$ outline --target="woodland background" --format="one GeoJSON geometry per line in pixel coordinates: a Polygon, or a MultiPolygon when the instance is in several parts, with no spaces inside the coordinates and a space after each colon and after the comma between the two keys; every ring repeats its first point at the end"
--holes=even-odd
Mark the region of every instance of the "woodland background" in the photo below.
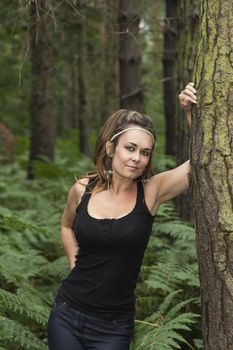
{"type": "MultiPolygon", "coordinates": [[[[0,170],[0,350],[47,349],[46,324],[52,301],[60,282],[68,274],[68,266],[60,241],[60,220],[69,187],[74,183],[75,178],[94,168],[91,157],[98,131],[107,117],[119,108],[137,109],[151,116],[156,126],[158,138],[154,160],[155,172],[165,171],[188,158],[189,131],[183,114],[179,109],[178,94],[192,78],[197,46],[199,15],[198,1],[172,0],[140,0],[120,1],[106,0],[74,1],[70,0],[52,1],[10,1],[2,0],[0,6],[0,58],[1,74],[0,97],[0,145],[1,149],[0,170]]],[[[166,203],[161,207],[155,220],[153,232],[142,266],[137,292],[136,329],[131,349],[171,350],[176,349],[202,349],[200,317],[199,282],[190,193],[186,193],[174,203],[166,203]]]]}

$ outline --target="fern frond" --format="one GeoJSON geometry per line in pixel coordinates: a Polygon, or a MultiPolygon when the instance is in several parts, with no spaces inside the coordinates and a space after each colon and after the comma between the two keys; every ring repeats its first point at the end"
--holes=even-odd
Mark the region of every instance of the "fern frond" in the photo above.
{"type": "Polygon", "coordinates": [[[156,226],[157,222],[160,222],[169,220],[177,219],[177,215],[175,209],[174,203],[172,201],[168,201],[170,202],[163,203],[159,208],[156,214],[156,221],[154,226],[156,226]]]}
{"type": "Polygon", "coordinates": [[[11,250],[6,253],[0,256],[0,266],[1,264],[0,276],[2,275],[5,280],[9,283],[14,283],[17,287],[21,283],[29,278],[34,276],[40,271],[41,267],[47,264],[47,260],[43,257],[39,255],[37,251],[30,250],[23,253],[11,250]]]}
{"type": "Polygon", "coordinates": [[[46,325],[48,319],[49,311],[48,307],[46,307],[41,300],[39,304],[35,302],[36,300],[30,293],[22,292],[17,295],[2,289],[0,289],[0,297],[1,309],[5,312],[10,312],[14,314],[19,314],[34,321],[39,324],[46,325]]]}
{"type": "MultiPolygon", "coordinates": [[[[176,318],[177,313],[188,304],[190,304],[196,301],[198,299],[196,298],[190,298],[190,299],[180,302],[176,304],[173,307],[169,308],[168,312],[166,314],[166,321],[173,320],[175,316],[176,318]]],[[[189,315],[187,312],[186,315],[189,315]]],[[[177,317],[179,317],[178,315],[177,317]]]]}
{"type": "Polygon", "coordinates": [[[195,229],[189,225],[185,224],[185,223],[178,220],[171,220],[167,222],[156,223],[155,229],[157,232],[161,232],[170,235],[172,238],[177,239],[185,240],[187,242],[196,240],[195,239],[195,229]]]}
{"type": "Polygon", "coordinates": [[[15,231],[21,231],[27,228],[32,232],[41,232],[45,234],[51,234],[51,232],[47,229],[40,227],[24,220],[20,218],[15,215],[11,215],[11,214],[2,208],[1,207],[0,216],[0,222],[1,226],[5,227],[9,229],[13,229],[15,231]]]}
{"type": "Polygon", "coordinates": [[[18,322],[2,316],[0,314],[0,337],[2,345],[6,346],[10,345],[11,346],[15,346],[17,349],[19,346],[24,350],[45,350],[48,348],[47,347],[43,341],[42,341],[33,333],[26,327],[18,323],[18,322]]]}
{"type": "Polygon", "coordinates": [[[159,263],[158,265],[152,266],[151,265],[150,270],[145,282],[149,288],[151,288],[155,290],[162,290],[165,294],[170,292],[175,289],[174,288],[175,283],[177,280],[174,275],[174,271],[176,271],[177,267],[173,265],[159,263]]]}
{"type": "Polygon", "coordinates": [[[52,262],[48,263],[44,266],[42,267],[41,271],[40,271],[42,275],[45,275],[50,278],[57,278],[60,280],[64,279],[67,275],[69,271],[67,260],[68,259],[64,256],[61,257],[57,259],[52,262]]]}
{"type": "Polygon", "coordinates": [[[159,263],[156,265],[152,266],[151,265],[144,282],[148,287],[154,290],[160,290],[165,293],[169,293],[175,289],[179,286],[181,287],[185,284],[190,286],[199,288],[200,283],[199,281],[198,268],[196,263],[190,266],[182,266],[176,261],[170,262],[168,258],[168,261],[159,263]]]}
{"type": "Polygon", "coordinates": [[[179,303],[173,307],[170,306],[174,300],[180,292],[179,290],[168,295],[160,306],[158,311],[149,316],[146,320],[141,322],[136,320],[136,330],[134,342],[134,349],[137,350],[147,349],[160,350],[168,350],[181,349],[181,343],[187,343],[184,337],[179,333],[182,331],[190,331],[190,324],[195,323],[197,319],[197,315],[193,313],[182,313],[178,314],[183,307],[188,303],[192,302],[192,299],[179,303]]]}
{"type": "Polygon", "coordinates": [[[160,305],[157,313],[161,314],[162,315],[166,313],[166,312],[170,310],[170,306],[172,305],[172,302],[179,293],[181,293],[181,290],[176,290],[178,291],[174,291],[167,295],[162,304],[160,305]]]}

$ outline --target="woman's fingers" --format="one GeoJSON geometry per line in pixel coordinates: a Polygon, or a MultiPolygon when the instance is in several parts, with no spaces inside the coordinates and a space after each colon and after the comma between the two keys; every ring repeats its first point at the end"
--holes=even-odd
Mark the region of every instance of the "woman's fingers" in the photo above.
{"type": "Polygon", "coordinates": [[[196,90],[194,87],[194,83],[192,82],[188,84],[187,84],[184,90],[180,93],[179,97],[182,108],[189,107],[190,110],[190,103],[196,104],[197,103],[196,90]]]}
{"type": "Polygon", "coordinates": [[[193,85],[193,82],[191,85],[191,83],[187,85],[186,84],[185,90],[183,92],[184,94],[190,96],[195,102],[197,99],[196,94],[196,90],[193,85]]]}
{"type": "Polygon", "coordinates": [[[195,104],[197,103],[197,99],[195,94],[190,91],[186,90],[182,91],[180,95],[179,96],[179,97],[182,103],[183,102],[191,102],[195,104]]]}

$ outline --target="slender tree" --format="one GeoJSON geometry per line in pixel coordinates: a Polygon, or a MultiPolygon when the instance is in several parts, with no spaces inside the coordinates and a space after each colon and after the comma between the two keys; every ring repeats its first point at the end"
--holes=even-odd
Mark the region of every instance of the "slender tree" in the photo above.
{"type": "Polygon", "coordinates": [[[87,11],[85,0],[80,5],[81,14],[78,19],[79,35],[79,40],[78,38],[79,46],[79,50],[77,58],[78,68],[78,89],[79,93],[78,117],[79,145],[80,151],[82,154],[89,155],[89,149],[88,136],[90,128],[91,112],[90,103],[88,74],[89,70],[88,69],[87,38],[87,17],[86,13],[87,11]]]}
{"type": "Polygon", "coordinates": [[[46,0],[38,0],[34,1],[27,1],[29,17],[29,28],[30,50],[32,73],[32,78],[31,101],[30,107],[31,115],[31,140],[29,164],[28,174],[28,178],[32,179],[34,175],[33,172],[33,161],[38,160],[46,161],[44,160],[52,161],[54,157],[55,129],[55,123],[53,111],[53,73],[52,50],[51,12],[49,6],[49,2],[46,0]]]}
{"type": "Polygon", "coordinates": [[[134,0],[127,0],[129,1],[119,0],[119,51],[120,97],[120,107],[130,109],[141,111],[143,110],[143,95],[140,83],[140,66],[141,60],[139,38],[139,24],[140,20],[139,13],[139,6],[138,1],[134,0]]]}
{"type": "Polygon", "coordinates": [[[102,122],[112,113],[118,109],[119,105],[119,79],[118,58],[117,60],[118,52],[118,36],[117,13],[117,3],[112,0],[100,0],[100,9],[102,16],[102,20],[100,29],[101,33],[101,45],[102,49],[101,66],[101,72],[102,78],[100,83],[101,83],[100,114],[102,122]]]}
{"type": "Polygon", "coordinates": [[[201,0],[201,9],[200,38],[196,70],[196,86],[198,90],[198,104],[196,116],[193,121],[191,147],[191,159],[192,181],[197,237],[197,249],[200,273],[202,308],[202,315],[204,350],[233,350],[233,344],[233,217],[233,111],[233,57],[232,53],[233,13],[233,0],[201,0]]]}
{"type": "Polygon", "coordinates": [[[74,105],[76,100],[76,96],[74,96],[75,88],[75,83],[74,79],[75,75],[74,68],[75,70],[74,63],[75,61],[71,52],[71,57],[64,62],[62,74],[63,89],[62,90],[63,96],[62,125],[64,130],[69,130],[76,127],[77,125],[75,118],[76,115],[74,105]]]}
{"type": "MultiPolygon", "coordinates": [[[[199,0],[191,0],[187,2],[186,0],[179,0],[178,14],[177,39],[177,63],[176,67],[177,81],[177,91],[181,91],[187,83],[193,80],[193,76],[196,56],[197,54],[198,32],[199,26],[199,0]]],[[[183,164],[182,163],[189,158],[189,151],[190,131],[182,111],[181,111],[179,103],[177,103],[177,123],[177,149],[176,151],[177,165],[183,164]]],[[[176,206],[180,217],[186,220],[192,220],[193,216],[193,209],[191,191],[190,189],[176,199],[176,206]]]]}
{"type": "Polygon", "coordinates": [[[179,0],[166,0],[165,4],[166,8],[166,12],[164,28],[164,42],[163,65],[163,78],[164,98],[165,120],[165,132],[166,138],[165,149],[165,153],[169,155],[175,155],[176,153],[177,138],[176,131],[176,117],[177,95],[177,72],[176,68],[177,56],[177,32],[178,12],[178,8],[179,0]]]}

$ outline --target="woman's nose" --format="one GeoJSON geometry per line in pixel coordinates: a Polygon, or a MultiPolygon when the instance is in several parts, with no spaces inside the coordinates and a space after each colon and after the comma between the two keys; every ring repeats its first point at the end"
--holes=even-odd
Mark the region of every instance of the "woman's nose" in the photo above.
{"type": "Polygon", "coordinates": [[[132,156],[132,160],[136,162],[137,161],[139,161],[140,157],[140,156],[139,152],[134,152],[132,156]]]}

